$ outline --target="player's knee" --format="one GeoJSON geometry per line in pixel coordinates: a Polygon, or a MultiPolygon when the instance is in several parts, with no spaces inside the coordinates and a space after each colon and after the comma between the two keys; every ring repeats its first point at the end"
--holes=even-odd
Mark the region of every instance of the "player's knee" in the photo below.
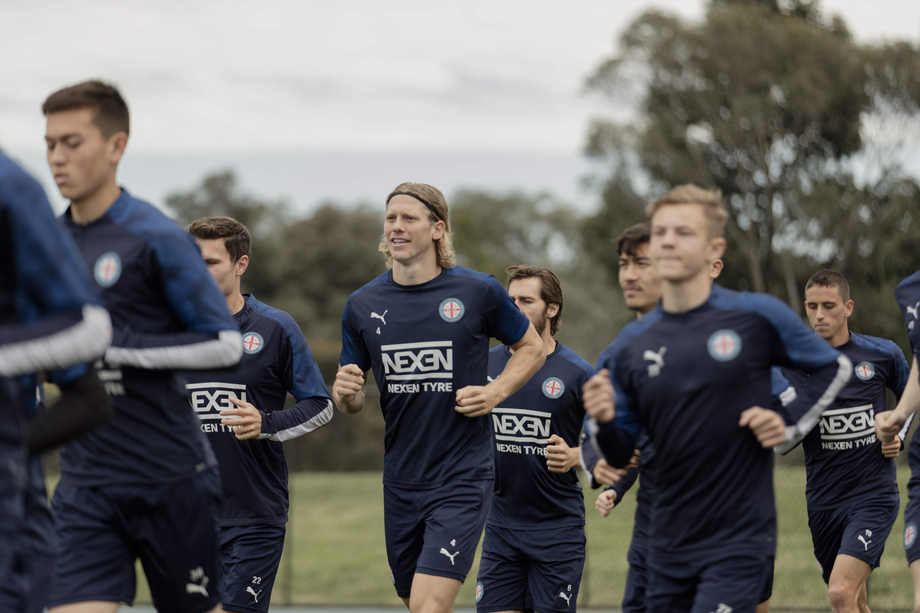
{"type": "Polygon", "coordinates": [[[828,595],[831,607],[834,612],[839,611],[846,610],[856,605],[856,591],[850,586],[842,582],[832,582],[829,586],[828,591],[828,595]]]}

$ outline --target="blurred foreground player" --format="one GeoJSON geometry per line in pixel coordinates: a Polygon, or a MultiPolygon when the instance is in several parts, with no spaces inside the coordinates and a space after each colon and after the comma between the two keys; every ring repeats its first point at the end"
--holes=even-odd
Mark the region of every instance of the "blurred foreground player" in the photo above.
{"type": "Polygon", "coordinates": [[[223,500],[219,515],[220,520],[221,600],[225,611],[268,611],[273,586],[283,550],[288,509],[288,473],[282,442],[307,434],[328,423],[334,411],[321,374],[298,325],[286,312],[275,309],[240,291],[241,277],[246,272],[251,256],[251,236],[246,226],[228,217],[213,217],[196,220],[186,228],[200,246],[203,259],[224,295],[233,318],[242,333],[244,354],[237,368],[218,371],[187,373],[187,386],[193,408],[217,458],[222,478],[223,500]],[[288,392],[293,395],[297,403],[283,411],[288,392]]]}
{"type": "Polygon", "coordinates": [[[625,327],[598,362],[605,369],[587,385],[616,391],[604,402],[586,402],[586,411],[600,423],[594,441],[613,467],[625,466],[632,456],[640,428],[646,432],[655,450],[652,472],[657,491],[650,527],[648,605],[650,611],[715,611],[754,612],[775,553],[776,529],[772,476],[772,445],[781,443],[814,422],[851,375],[850,361],[817,337],[782,302],[765,295],[731,292],[711,283],[710,269],[725,251],[724,229],[727,217],[720,194],[682,185],[651,204],[651,255],[657,273],[662,280],[662,302],[655,310],[625,327]],[[812,385],[788,405],[788,414],[798,418],[788,428],[782,415],[765,407],[771,406],[771,366],[795,365],[812,374],[812,385]]]}
{"type": "MultiPolygon", "coordinates": [[[[785,454],[801,442],[805,453],[808,523],[811,530],[815,555],[821,567],[822,577],[827,584],[830,603],[834,613],[868,611],[866,583],[872,570],[879,566],[885,543],[898,514],[900,499],[894,462],[910,424],[910,420],[887,446],[878,440],[873,426],[875,416],[886,411],[886,387],[900,400],[908,379],[909,367],[900,349],[892,341],[850,332],[847,324],[854,307],[846,278],[836,270],[822,270],[812,275],[805,287],[805,309],[810,322],[817,334],[850,359],[854,365],[854,375],[810,432],[804,432],[776,450],[785,454]]],[[[798,392],[808,387],[811,378],[794,368],[785,368],[783,373],[798,392]]]]}
{"type": "Polygon", "coordinates": [[[493,276],[455,266],[447,204],[441,191],[426,184],[403,183],[388,196],[381,249],[391,269],[350,296],[343,314],[343,343],[339,369],[333,389],[333,401],[342,412],[355,413],[365,405],[366,370],[373,368],[385,420],[384,497],[387,554],[396,592],[413,613],[446,613],[451,611],[462,582],[471,567],[493,493],[494,471],[490,411],[524,384],[545,362],[543,343],[525,315],[514,306],[505,289],[493,276]],[[493,337],[515,350],[500,377],[487,384],[489,339],[493,337]]]}
{"type": "Polygon", "coordinates": [[[151,205],[133,197],[116,183],[116,169],[127,145],[129,125],[128,108],[116,88],[91,80],[59,91],[45,100],[47,158],[61,194],[71,202],[62,220],[74,239],[112,316],[114,334],[101,371],[114,411],[108,423],[64,446],[61,455],[61,480],[54,494],[52,508],[61,543],[50,607],[57,612],[114,612],[121,602],[132,603],[135,590],[135,559],[141,559],[156,609],[194,613],[220,609],[216,586],[219,575],[217,514],[220,491],[216,460],[184,395],[184,383],[175,370],[219,368],[235,365],[243,352],[241,336],[191,236],[151,205]]]}
{"type": "MultiPolygon", "coordinates": [[[[478,613],[533,610],[542,613],[574,613],[585,559],[584,498],[574,469],[579,463],[578,441],[584,417],[580,389],[593,373],[592,366],[553,338],[561,324],[563,296],[558,278],[549,270],[531,266],[509,267],[508,294],[541,336],[547,361],[526,384],[491,411],[495,442],[496,489],[486,523],[476,594],[478,613]]],[[[499,346],[489,351],[489,377],[493,380],[500,376],[514,353],[509,347],[499,346]]]]}
{"type": "Polygon", "coordinates": [[[42,611],[47,587],[45,570],[53,558],[53,534],[46,516],[37,516],[46,511],[46,500],[39,456],[35,455],[27,459],[29,448],[39,453],[77,435],[106,418],[110,402],[94,370],[82,364],[102,356],[112,336],[110,317],[93,293],[83,264],[73,242],[60,228],[39,184],[6,156],[0,153],[0,340],[0,517],[0,611],[42,611]],[[54,408],[26,424],[26,417],[36,409],[35,373],[64,368],[55,375],[63,395],[54,408]]]}
{"type": "MultiPolygon", "coordinates": [[[[920,302],[920,271],[903,280],[897,287],[896,298],[906,323],[913,356],[911,371],[900,401],[894,411],[879,413],[875,419],[875,428],[883,444],[893,442],[908,422],[910,418],[920,407],[920,369],[917,362],[920,357],[920,302]]],[[[913,613],[920,613],[920,543],[917,538],[920,525],[920,440],[915,433],[909,447],[908,458],[911,469],[911,475],[908,485],[908,501],[904,513],[905,527],[903,537],[903,543],[913,579],[915,596],[913,613]]]]}

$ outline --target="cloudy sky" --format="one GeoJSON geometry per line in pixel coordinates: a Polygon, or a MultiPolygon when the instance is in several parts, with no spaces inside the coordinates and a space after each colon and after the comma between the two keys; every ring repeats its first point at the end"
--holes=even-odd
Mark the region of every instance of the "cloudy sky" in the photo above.
{"type": "MultiPolygon", "coordinates": [[[[579,180],[589,169],[579,153],[589,117],[612,111],[582,94],[582,82],[602,58],[611,55],[621,30],[641,12],[654,6],[692,18],[700,17],[704,3],[698,0],[581,0],[573,2],[503,0],[447,2],[413,0],[259,1],[162,0],[155,2],[0,0],[0,20],[6,25],[0,45],[0,125],[0,145],[53,187],[43,161],[41,101],[56,88],[96,76],[119,84],[133,112],[129,151],[120,171],[120,181],[134,192],[159,204],[170,191],[191,187],[208,171],[235,167],[248,191],[270,197],[285,197],[303,211],[326,197],[344,202],[379,200],[400,180],[425,180],[451,191],[461,184],[501,189],[548,190],[589,208],[594,195],[579,189],[579,180]]],[[[920,3],[915,0],[823,0],[826,11],[842,14],[859,39],[920,38],[920,3]]]]}

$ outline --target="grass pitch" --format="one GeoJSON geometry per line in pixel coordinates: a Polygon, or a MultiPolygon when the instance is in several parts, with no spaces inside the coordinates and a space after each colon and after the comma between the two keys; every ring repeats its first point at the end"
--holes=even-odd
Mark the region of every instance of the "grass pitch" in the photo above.
{"type": "MultiPolygon", "coordinates": [[[[377,473],[300,473],[291,476],[292,504],[286,547],[272,599],[274,605],[365,605],[402,606],[393,589],[385,555],[381,474],[377,473]]],[[[804,498],[805,474],[803,467],[777,467],[775,477],[779,527],[779,538],[772,605],[778,609],[829,609],[825,587],[812,551],[804,498]]],[[[619,608],[627,569],[626,556],[631,534],[635,501],[632,491],[607,519],[600,518],[593,509],[597,492],[586,488],[587,530],[587,560],[579,601],[579,607],[619,608]]],[[[903,518],[900,514],[886,546],[882,565],[870,578],[869,603],[872,608],[910,610],[913,600],[912,582],[902,548],[903,518]]],[[[458,606],[473,607],[479,555],[458,599],[458,606]]],[[[903,466],[899,471],[902,508],[906,503],[906,485],[910,470],[903,466]]],[[[149,602],[149,593],[139,569],[138,603],[149,602]]]]}

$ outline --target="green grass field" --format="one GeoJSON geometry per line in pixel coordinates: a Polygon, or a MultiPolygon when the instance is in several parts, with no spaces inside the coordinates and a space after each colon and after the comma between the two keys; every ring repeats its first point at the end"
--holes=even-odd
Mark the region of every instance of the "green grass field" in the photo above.
{"type": "MultiPolygon", "coordinates": [[[[381,475],[377,473],[301,473],[292,476],[292,509],[285,554],[272,600],[273,604],[400,605],[393,590],[385,556],[381,475]]],[[[788,609],[828,609],[826,591],[813,555],[807,522],[804,494],[805,473],[803,467],[778,467],[775,476],[780,533],[775,575],[773,606],[788,609]]],[[[588,556],[579,601],[581,607],[619,608],[627,569],[626,554],[630,539],[635,499],[630,493],[606,520],[594,512],[595,491],[586,491],[588,556]]],[[[904,521],[900,515],[888,541],[882,565],[870,578],[870,605],[875,609],[911,610],[913,589],[901,542],[904,521]]],[[[474,605],[475,577],[478,567],[478,560],[460,593],[458,605],[474,605]]],[[[904,507],[909,470],[905,467],[899,472],[904,507]]],[[[137,602],[150,602],[142,578],[137,602]]]]}

